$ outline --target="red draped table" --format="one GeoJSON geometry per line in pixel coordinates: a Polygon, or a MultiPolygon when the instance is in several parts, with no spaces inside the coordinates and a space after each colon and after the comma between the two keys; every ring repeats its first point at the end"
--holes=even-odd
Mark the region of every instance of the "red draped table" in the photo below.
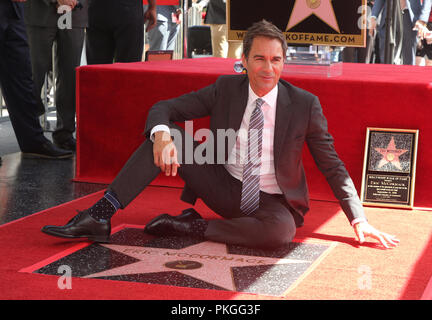
{"type": "MultiPolygon", "coordinates": [[[[211,84],[222,74],[234,74],[233,65],[236,60],[217,58],[196,59],[88,66],[77,68],[77,132],[76,181],[100,183],[110,183],[137,146],[144,141],[143,132],[149,108],[159,100],[172,98],[211,84]]],[[[299,87],[311,92],[319,97],[340,157],[344,162],[358,190],[360,191],[366,133],[366,127],[409,129],[419,129],[418,162],[414,206],[432,208],[429,183],[432,177],[432,152],[428,144],[432,139],[432,69],[427,67],[368,64],[350,64],[344,63],[342,75],[328,78],[322,75],[294,74],[284,70],[282,78],[299,87]]],[[[335,200],[325,180],[316,167],[306,147],[303,158],[312,199],[335,200]]],[[[153,183],[170,186],[180,186],[184,183],[178,178],[167,178],[162,175],[153,183]]],[[[208,118],[194,121],[194,130],[208,126],[208,118]]]]}

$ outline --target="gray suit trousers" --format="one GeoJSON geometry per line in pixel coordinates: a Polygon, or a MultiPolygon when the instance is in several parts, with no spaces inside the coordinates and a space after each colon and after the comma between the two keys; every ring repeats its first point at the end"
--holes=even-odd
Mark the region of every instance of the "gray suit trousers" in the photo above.
{"type": "MultiPolygon", "coordinates": [[[[180,167],[177,172],[185,182],[188,188],[194,192],[210,209],[225,219],[210,220],[205,235],[206,239],[218,242],[255,247],[276,247],[291,242],[296,232],[296,224],[285,200],[282,195],[272,195],[260,191],[260,208],[250,216],[244,215],[240,210],[240,203],[242,183],[230,175],[222,164],[209,164],[185,163],[185,140],[186,135],[183,129],[177,126],[173,125],[182,135],[183,140],[181,145],[174,139],[177,149],[181,151],[180,167]]],[[[108,188],[116,194],[123,208],[125,207],[143,191],[147,185],[153,181],[161,171],[153,163],[153,144],[150,140],[146,140],[129,159],[112,183],[108,188]]]]}
{"type": "Polygon", "coordinates": [[[405,10],[402,16],[403,22],[403,32],[402,55],[402,60],[404,65],[415,65],[415,58],[416,54],[418,37],[417,36],[417,31],[412,30],[416,22],[411,20],[408,10],[405,10]]]}

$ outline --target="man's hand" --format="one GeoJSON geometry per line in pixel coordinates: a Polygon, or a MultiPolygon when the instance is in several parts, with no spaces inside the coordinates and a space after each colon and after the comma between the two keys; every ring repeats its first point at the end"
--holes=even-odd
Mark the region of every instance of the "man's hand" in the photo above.
{"type": "Polygon", "coordinates": [[[175,24],[180,24],[182,21],[182,11],[181,9],[177,9],[175,13],[173,13],[173,22],[177,23],[175,24]]]}
{"type": "Polygon", "coordinates": [[[176,176],[177,172],[177,168],[180,166],[177,159],[177,150],[171,138],[170,134],[164,131],[159,131],[154,134],[155,139],[153,147],[154,163],[156,166],[160,168],[162,172],[165,172],[166,176],[176,176]]]}
{"type": "Polygon", "coordinates": [[[58,6],[64,6],[64,5],[68,6],[72,9],[74,9],[77,4],[77,0],[57,0],[58,6]]]}
{"type": "Polygon", "coordinates": [[[148,22],[146,29],[146,32],[150,31],[152,29],[156,26],[157,22],[157,16],[156,5],[152,5],[150,1],[149,0],[149,5],[148,9],[144,14],[144,22],[148,22]]]}
{"type": "Polygon", "coordinates": [[[376,30],[377,22],[375,17],[371,17],[369,20],[369,24],[368,28],[369,30],[369,34],[372,38],[375,34],[376,30]]]}
{"type": "Polygon", "coordinates": [[[427,23],[423,21],[419,20],[417,20],[413,29],[418,31],[418,33],[417,33],[420,39],[424,39],[426,34],[428,31],[427,27],[427,23]]]}
{"type": "Polygon", "coordinates": [[[354,230],[358,239],[361,245],[365,241],[365,237],[369,236],[377,240],[386,248],[391,248],[396,247],[399,241],[396,237],[380,231],[376,229],[367,222],[359,222],[354,225],[354,230]]]}

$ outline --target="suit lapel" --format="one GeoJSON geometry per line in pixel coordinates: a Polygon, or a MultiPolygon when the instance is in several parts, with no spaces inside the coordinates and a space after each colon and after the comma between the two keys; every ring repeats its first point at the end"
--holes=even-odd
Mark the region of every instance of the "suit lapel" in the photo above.
{"type": "Polygon", "coordinates": [[[230,106],[229,113],[228,128],[233,128],[236,132],[239,130],[243,117],[246,107],[248,99],[248,95],[249,83],[247,76],[245,76],[244,80],[240,84],[239,89],[241,89],[232,96],[236,97],[232,100],[231,108],[230,106]]]}
{"type": "Polygon", "coordinates": [[[278,159],[280,155],[283,150],[284,141],[289,127],[289,123],[292,117],[293,109],[291,105],[291,100],[289,96],[287,88],[279,82],[278,85],[278,93],[276,109],[275,125],[274,136],[274,162],[276,167],[278,159]]]}

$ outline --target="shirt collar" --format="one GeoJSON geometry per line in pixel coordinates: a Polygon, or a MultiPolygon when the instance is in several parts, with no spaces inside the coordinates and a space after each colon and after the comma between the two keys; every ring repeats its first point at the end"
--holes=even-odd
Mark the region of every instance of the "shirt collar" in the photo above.
{"type": "Polygon", "coordinates": [[[278,92],[278,85],[277,85],[269,92],[264,96],[262,97],[258,97],[252,89],[249,83],[249,90],[248,105],[256,101],[256,99],[260,98],[271,107],[277,106],[276,105],[277,98],[278,92]]]}

